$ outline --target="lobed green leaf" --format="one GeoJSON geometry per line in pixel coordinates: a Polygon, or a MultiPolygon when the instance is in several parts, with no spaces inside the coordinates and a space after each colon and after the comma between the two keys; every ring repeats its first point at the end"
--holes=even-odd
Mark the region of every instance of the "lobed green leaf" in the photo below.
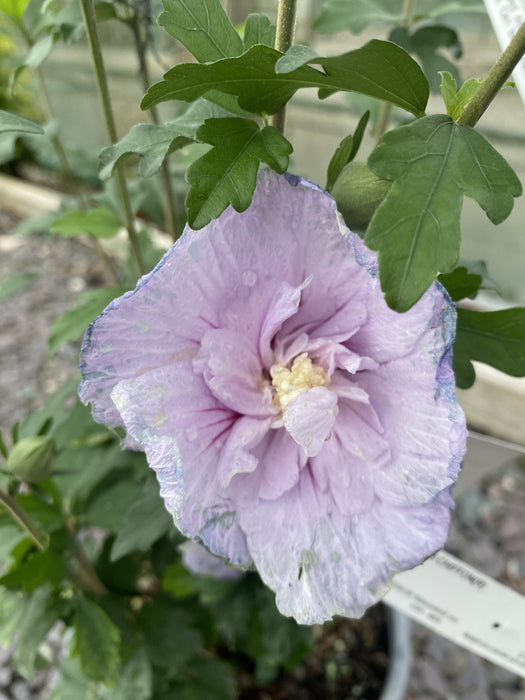
{"type": "Polygon", "coordinates": [[[453,301],[458,301],[462,299],[475,296],[480,288],[483,280],[482,275],[470,272],[465,266],[459,266],[449,273],[439,275],[438,280],[447,290],[450,296],[453,301]]]}
{"type": "Polygon", "coordinates": [[[406,311],[419,299],[438,274],[451,272],[458,259],[460,240],[459,222],[463,195],[474,198],[494,224],[507,218],[513,206],[513,197],[521,195],[521,185],[515,173],[501,155],[477,132],[467,126],[455,124],[447,115],[436,115],[417,120],[385,134],[381,143],[370,156],[368,163],[371,170],[380,177],[394,182],[387,195],[374,214],[367,231],[365,241],[370,248],[378,251],[381,283],[388,305],[399,311],[406,311]]]}
{"type": "Polygon", "coordinates": [[[299,88],[320,87],[323,96],[339,90],[357,92],[388,101],[418,116],[424,114],[429,92],[428,83],[417,63],[401,48],[390,42],[372,40],[359,49],[338,56],[312,59],[323,67],[324,73],[306,65],[284,74],[275,73],[275,64],[284,55],[270,47],[261,45],[253,46],[239,57],[220,60],[210,64],[183,64],[176,66],[166,73],[162,82],[154,84],[147,92],[142,102],[142,108],[146,109],[166,100],[177,100],[192,101],[204,95],[210,90],[218,90],[238,97],[240,107],[251,112],[272,114],[280,110],[299,88]]]}
{"type": "Polygon", "coordinates": [[[172,517],[167,512],[160,496],[158,482],[153,477],[146,481],[138,500],[134,501],[124,517],[122,525],[113,544],[110,557],[111,561],[115,561],[127,554],[134,551],[146,551],[161,537],[174,529],[172,517]]]}
{"type": "Polygon", "coordinates": [[[276,28],[271,23],[269,19],[265,14],[253,13],[248,15],[244,26],[243,47],[244,52],[253,46],[258,44],[262,44],[273,47],[275,43],[276,28]]]}
{"type": "Polygon", "coordinates": [[[41,126],[29,120],[12,113],[4,110],[0,110],[0,134],[8,132],[26,133],[33,134],[43,134],[44,130],[41,126]]]}
{"type": "Polygon", "coordinates": [[[74,620],[74,633],[72,654],[79,657],[82,670],[88,678],[106,683],[114,683],[117,677],[120,661],[119,654],[120,632],[104,610],[94,602],[84,596],[77,598],[74,620]]]}
{"type": "Polygon", "coordinates": [[[50,225],[50,232],[68,237],[88,233],[98,238],[111,238],[118,234],[123,225],[119,217],[112,211],[103,207],[99,207],[88,211],[78,210],[68,211],[56,218],[50,225]]]}
{"type": "Polygon", "coordinates": [[[483,312],[460,308],[457,311],[457,328],[454,349],[453,363],[458,387],[465,389],[470,387],[475,379],[475,372],[472,364],[473,360],[488,364],[503,372],[516,377],[525,376],[525,307],[518,307],[494,312],[483,312]]]}
{"type": "Polygon", "coordinates": [[[53,625],[58,619],[59,609],[55,601],[51,596],[48,587],[44,587],[34,592],[32,596],[22,598],[23,604],[23,612],[17,624],[17,637],[13,655],[13,662],[19,673],[30,679],[33,675],[39,646],[53,625]]]}
{"type": "Polygon", "coordinates": [[[179,700],[234,700],[239,697],[234,669],[226,662],[216,657],[209,655],[203,655],[193,658],[185,670],[185,678],[181,683],[176,685],[175,697],[179,700]]]}
{"type": "Polygon", "coordinates": [[[62,580],[65,571],[61,556],[49,548],[43,551],[39,551],[32,554],[20,564],[12,568],[0,578],[0,585],[21,590],[25,592],[31,592],[45,584],[50,584],[53,589],[57,588],[62,580]]]}
{"type": "Polygon", "coordinates": [[[330,192],[342,169],[354,159],[357,154],[360,145],[370,116],[370,111],[366,111],[360,119],[353,135],[349,135],[343,139],[337,148],[328,166],[326,188],[330,192]]]}
{"type": "Polygon", "coordinates": [[[250,120],[238,118],[208,119],[196,134],[198,139],[213,146],[211,150],[192,163],[187,172],[187,179],[191,186],[187,199],[188,217],[189,224],[194,228],[201,228],[220,215],[230,203],[236,211],[242,212],[249,206],[255,189],[257,174],[260,161],[266,163],[276,171],[282,173],[286,171],[288,166],[288,157],[292,150],[292,146],[276,128],[269,126],[259,129],[256,123],[250,120]]]}
{"type": "Polygon", "coordinates": [[[36,42],[32,46],[24,61],[24,65],[32,69],[36,69],[40,67],[52,50],[54,43],[54,35],[50,32],[49,34],[45,34],[38,38],[36,42]]]}
{"type": "Polygon", "coordinates": [[[158,17],[158,23],[172,36],[183,44],[200,63],[209,62],[241,54],[243,50],[242,40],[231,23],[219,0],[201,0],[197,3],[190,0],[163,0],[165,12],[158,17]]]}
{"type": "Polygon", "coordinates": [[[114,145],[104,148],[99,155],[99,175],[103,180],[111,176],[116,166],[130,155],[134,154],[140,156],[139,173],[142,177],[150,177],[159,171],[165,158],[171,153],[191,143],[191,139],[181,135],[172,122],[164,125],[148,124],[135,124],[126,135],[114,145]]]}
{"type": "Polygon", "coordinates": [[[433,25],[419,28],[411,35],[405,27],[397,27],[391,32],[389,39],[405,49],[408,53],[416,55],[419,59],[433,92],[439,92],[440,86],[440,72],[447,71],[453,75],[455,79],[459,79],[459,72],[453,63],[442,53],[442,49],[447,49],[455,59],[462,56],[462,48],[457,33],[449,27],[442,25],[433,25]]]}
{"type": "Polygon", "coordinates": [[[144,635],[149,657],[153,666],[163,668],[173,676],[179,673],[193,656],[202,649],[203,641],[202,635],[193,625],[193,621],[189,611],[170,605],[164,600],[159,599],[144,607],[140,614],[139,621],[144,635]]]}
{"type": "Polygon", "coordinates": [[[356,34],[361,33],[371,22],[380,22],[390,24],[399,24],[403,22],[404,18],[402,13],[392,11],[391,4],[384,0],[325,0],[320,13],[313,25],[314,30],[328,33],[339,32],[345,28],[356,34]]]}
{"type": "Polygon", "coordinates": [[[441,83],[440,87],[443,99],[449,116],[455,121],[461,116],[466,106],[478,91],[483,81],[473,78],[471,78],[465,81],[458,91],[456,80],[448,71],[441,71],[441,83]]]}

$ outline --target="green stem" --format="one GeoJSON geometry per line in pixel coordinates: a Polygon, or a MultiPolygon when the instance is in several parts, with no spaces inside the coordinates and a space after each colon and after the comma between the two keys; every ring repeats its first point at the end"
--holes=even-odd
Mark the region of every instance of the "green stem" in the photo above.
{"type": "Polygon", "coordinates": [[[415,5],[415,0],[403,0],[402,10],[402,14],[404,18],[403,25],[406,29],[410,28],[412,24],[413,16],[415,5]]]}
{"type": "MultiPolygon", "coordinates": [[[[295,20],[297,4],[297,0],[279,0],[275,46],[275,49],[283,53],[287,51],[293,43],[293,39],[295,27],[295,20]]],[[[276,128],[283,134],[284,128],[286,116],[286,105],[280,111],[270,117],[270,124],[276,128]]]]}
{"type": "Polygon", "coordinates": [[[44,551],[48,545],[48,538],[47,534],[42,532],[38,527],[31,519],[15,498],[0,489],[0,502],[5,509],[10,515],[27,533],[39,550],[44,551]]]}
{"type": "MultiPolygon", "coordinates": [[[[107,79],[96,22],[93,0],[80,0],[89,44],[92,56],[107,132],[112,145],[118,140],[115,122],[109,92],[107,79]]],[[[133,254],[140,274],[145,274],[146,270],[144,263],[132,212],[128,189],[122,168],[117,166],[116,177],[120,198],[124,209],[125,221],[133,254]]]]}
{"type": "MultiPolygon", "coordinates": [[[[377,122],[376,123],[372,134],[375,140],[375,146],[377,146],[381,140],[383,134],[386,130],[390,120],[392,108],[392,104],[388,102],[383,101],[380,106],[377,122]]],[[[402,25],[408,31],[412,25],[415,5],[415,0],[403,0],[402,11],[403,20],[402,25]]]]}
{"type": "Polygon", "coordinates": [[[391,103],[383,101],[380,106],[377,121],[375,125],[373,136],[374,136],[376,142],[375,145],[378,145],[384,132],[386,131],[390,119],[392,106],[391,103]]]}
{"type": "MultiPolygon", "coordinates": [[[[79,190],[64,147],[59,137],[55,134],[50,139],[58,158],[60,170],[66,181],[70,183],[74,189],[76,195],[82,198],[82,195],[79,190]]],[[[34,69],[33,73],[36,78],[38,85],[38,91],[43,104],[44,120],[49,121],[54,120],[54,114],[49,94],[43,74],[42,69],[39,67],[34,69]]],[[[34,41],[22,22],[21,22],[18,27],[29,50],[33,47],[34,41]]]]}
{"type": "MultiPolygon", "coordinates": [[[[164,209],[167,231],[174,241],[179,237],[180,232],[177,225],[177,212],[175,206],[175,198],[167,161],[165,159],[161,166],[161,176],[164,192],[164,209]]],[[[139,11],[136,10],[130,22],[131,29],[133,34],[139,66],[139,72],[145,93],[150,86],[151,82],[147,63],[146,50],[146,42],[143,37],[140,30],[140,18],[139,11]]],[[[160,125],[160,119],[157,107],[155,106],[149,110],[153,124],[160,125]]]]}
{"type": "Polygon", "coordinates": [[[458,121],[458,123],[474,127],[478,121],[510,76],[515,67],[525,53],[525,21],[520,27],[511,41],[492,68],[476,94],[468,104],[458,121]]]}
{"type": "Polygon", "coordinates": [[[71,519],[66,519],[65,524],[67,529],[71,534],[74,539],[75,554],[75,558],[78,568],[76,575],[77,582],[82,590],[91,592],[101,596],[107,595],[108,591],[91,564],[87,558],[80,544],[76,538],[76,531],[71,519]]]}

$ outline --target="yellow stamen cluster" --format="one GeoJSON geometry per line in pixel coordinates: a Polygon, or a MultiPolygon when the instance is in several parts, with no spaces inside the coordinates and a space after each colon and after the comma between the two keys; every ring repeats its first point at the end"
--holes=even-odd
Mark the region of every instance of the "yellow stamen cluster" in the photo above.
{"type": "Polygon", "coordinates": [[[321,386],[328,386],[329,382],[329,378],[325,371],[319,366],[313,364],[311,359],[304,353],[294,359],[291,369],[278,365],[273,365],[270,370],[270,374],[272,378],[272,384],[275,388],[276,392],[274,400],[275,404],[280,406],[282,413],[296,397],[314,387],[321,386]]]}

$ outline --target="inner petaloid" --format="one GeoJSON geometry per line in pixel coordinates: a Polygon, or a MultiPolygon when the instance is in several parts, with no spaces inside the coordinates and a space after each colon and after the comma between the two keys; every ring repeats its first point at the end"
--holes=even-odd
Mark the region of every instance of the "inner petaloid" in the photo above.
{"type": "Polygon", "coordinates": [[[290,369],[281,365],[273,365],[270,370],[270,374],[272,378],[272,384],[275,389],[274,404],[280,406],[281,412],[284,412],[291,402],[299,395],[315,387],[329,385],[329,377],[322,367],[313,363],[307,353],[303,353],[295,358],[290,369]]]}

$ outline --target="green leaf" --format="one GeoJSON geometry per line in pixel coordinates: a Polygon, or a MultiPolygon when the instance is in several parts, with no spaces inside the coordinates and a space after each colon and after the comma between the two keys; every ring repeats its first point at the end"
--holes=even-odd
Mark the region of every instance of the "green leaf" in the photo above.
{"type": "Polygon", "coordinates": [[[183,44],[199,62],[209,62],[228,57],[237,56],[243,52],[243,45],[240,37],[231,23],[219,0],[202,0],[195,2],[188,0],[163,0],[165,11],[158,17],[158,23],[172,36],[183,44]]]}
{"type": "Polygon", "coordinates": [[[136,501],[138,494],[137,485],[131,480],[127,480],[122,482],[118,482],[106,487],[101,491],[95,494],[90,501],[81,517],[83,522],[86,524],[105,529],[111,532],[119,532],[123,525],[125,515],[136,501]]]}
{"type": "Polygon", "coordinates": [[[326,189],[330,192],[332,187],[344,166],[354,159],[358,151],[361,142],[370,116],[370,112],[366,111],[359,121],[354,135],[349,135],[343,139],[337,148],[329,164],[327,172],[327,178],[326,189]]]}
{"type": "Polygon", "coordinates": [[[68,237],[75,236],[84,233],[88,233],[98,238],[111,238],[118,234],[123,225],[120,219],[115,213],[108,209],[101,207],[89,210],[88,212],[80,210],[68,211],[61,215],[52,222],[50,226],[50,232],[68,237]]]}
{"type": "Polygon", "coordinates": [[[95,2],[95,13],[97,22],[101,22],[118,17],[116,10],[112,3],[98,0],[100,1],[95,2]]]}
{"type": "Polygon", "coordinates": [[[440,85],[442,96],[446,106],[447,112],[451,118],[455,121],[461,116],[466,106],[478,91],[483,81],[473,78],[469,79],[463,83],[462,87],[458,90],[455,78],[448,71],[441,71],[441,85],[440,85]]]}
{"type": "Polygon", "coordinates": [[[172,517],[168,514],[163,501],[159,494],[158,482],[153,477],[146,481],[138,500],[133,503],[124,517],[122,527],[118,532],[111,551],[111,561],[114,561],[133,551],[146,551],[161,537],[168,532],[173,531],[174,527],[172,517]]]}
{"type": "Polygon", "coordinates": [[[70,398],[75,395],[78,387],[79,380],[79,376],[73,376],[49,397],[44,407],[26,415],[20,425],[20,438],[32,436],[40,433],[42,426],[51,419],[53,420],[53,427],[57,426],[69,416],[71,409],[69,402],[70,398]]]}
{"type": "Polygon", "coordinates": [[[7,132],[11,132],[35,134],[43,134],[44,132],[43,128],[39,125],[29,120],[1,109],[0,112],[0,134],[7,132]]]}
{"type": "Polygon", "coordinates": [[[479,290],[482,283],[482,275],[469,272],[467,267],[459,266],[451,272],[446,274],[442,274],[438,276],[438,281],[445,286],[453,301],[458,301],[465,298],[475,296],[479,290]]]}
{"type": "Polygon", "coordinates": [[[25,592],[31,592],[47,583],[49,583],[53,589],[57,588],[61,582],[64,574],[64,567],[61,556],[49,549],[31,554],[28,558],[5,574],[0,579],[0,585],[10,588],[14,588],[22,590],[25,592]]]}
{"type": "Polygon", "coordinates": [[[254,13],[247,16],[244,28],[243,47],[244,52],[256,44],[261,44],[273,47],[275,43],[276,28],[271,23],[269,19],[265,14],[254,13]]]}
{"type": "Polygon", "coordinates": [[[135,124],[123,138],[114,145],[105,148],[99,153],[100,178],[105,179],[111,176],[115,167],[127,157],[132,154],[138,155],[141,159],[139,163],[139,174],[143,177],[149,177],[158,172],[165,158],[171,153],[191,143],[191,139],[181,135],[173,124],[168,123],[164,125],[146,124],[135,124]]]}
{"type": "Polygon", "coordinates": [[[486,15],[487,11],[483,2],[477,2],[469,3],[462,0],[458,2],[441,2],[438,4],[432,3],[433,7],[429,8],[423,15],[422,19],[431,18],[436,18],[452,14],[468,14],[470,13],[486,15]]]}
{"type": "Polygon", "coordinates": [[[238,118],[208,119],[197,133],[197,138],[203,142],[211,144],[213,148],[191,164],[187,171],[187,179],[191,186],[186,202],[188,210],[188,223],[195,229],[201,228],[220,215],[230,203],[236,211],[242,212],[249,206],[255,188],[259,163],[264,162],[281,174],[288,168],[288,157],[292,150],[292,146],[277,129],[268,125],[261,130],[254,121],[238,118]]]}
{"type": "Polygon", "coordinates": [[[181,683],[176,696],[180,700],[234,700],[238,697],[236,677],[233,668],[222,660],[210,655],[193,658],[185,670],[186,677],[184,684],[181,683]]]}
{"type": "Polygon", "coordinates": [[[313,24],[313,29],[318,32],[328,33],[337,32],[347,29],[356,34],[360,33],[372,22],[378,22],[390,24],[400,24],[405,19],[401,13],[392,11],[389,3],[379,0],[325,0],[320,14],[313,24]]]}
{"type": "Polygon", "coordinates": [[[27,609],[27,604],[28,596],[13,593],[7,589],[0,589],[0,646],[3,647],[13,644],[13,640],[22,618],[27,609]]]}
{"type": "Polygon", "coordinates": [[[8,450],[2,435],[1,430],[0,433],[0,454],[6,459],[8,455],[8,450]]]}
{"type": "Polygon", "coordinates": [[[164,600],[158,599],[151,604],[145,606],[141,612],[139,621],[145,637],[148,652],[152,665],[156,667],[161,667],[173,677],[185,666],[189,659],[202,648],[203,640],[199,631],[193,628],[193,621],[189,612],[169,604],[164,600]]]}
{"type": "Polygon", "coordinates": [[[19,25],[21,25],[23,15],[29,0],[0,0],[0,13],[5,14],[12,19],[19,25]]]}
{"type": "Polygon", "coordinates": [[[38,69],[50,53],[53,47],[54,41],[54,37],[52,33],[50,34],[45,34],[37,39],[37,40],[32,46],[24,62],[24,65],[32,69],[38,69]]]}
{"type": "Polygon", "coordinates": [[[4,280],[0,281],[0,302],[21,293],[36,281],[39,275],[36,273],[20,273],[12,276],[4,280]]]}
{"type": "Polygon", "coordinates": [[[449,27],[442,25],[424,26],[410,35],[405,27],[396,27],[391,33],[389,39],[403,48],[409,53],[416,55],[420,60],[424,71],[433,92],[439,92],[440,86],[440,72],[445,70],[450,72],[455,78],[459,80],[459,72],[453,63],[441,53],[441,49],[446,48],[456,59],[462,56],[462,48],[456,32],[449,27]]]}
{"type": "Polygon", "coordinates": [[[214,606],[214,614],[218,629],[232,651],[239,651],[254,659],[256,666],[256,679],[263,684],[275,677],[280,667],[296,662],[310,649],[313,643],[313,637],[311,628],[298,625],[294,620],[282,617],[276,607],[275,598],[271,591],[265,587],[257,576],[248,574],[237,582],[234,588],[214,606]]]}
{"type": "Polygon", "coordinates": [[[48,354],[52,354],[66,342],[75,341],[84,333],[88,326],[104,309],[114,298],[120,296],[126,289],[122,287],[109,287],[88,292],[82,295],[77,302],[77,307],[62,314],[56,319],[51,328],[51,334],[48,341],[48,354]]]}
{"type": "Polygon", "coordinates": [[[72,658],[66,658],[61,661],[58,668],[59,675],[48,700],[149,700],[153,697],[152,690],[152,677],[151,668],[144,647],[140,647],[120,672],[116,684],[110,687],[88,679],[82,672],[78,659],[72,658]]]}
{"type": "MultiPolygon", "coordinates": [[[[190,139],[195,140],[196,134],[198,130],[204,123],[207,119],[216,118],[229,117],[236,116],[222,107],[204,98],[200,98],[189,105],[185,112],[179,117],[173,121],[167,122],[167,126],[172,127],[177,130],[177,133],[190,139]]],[[[231,97],[218,92],[224,97],[231,97]]]]}
{"type": "Polygon", "coordinates": [[[110,684],[116,681],[119,665],[119,654],[120,632],[103,609],[97,604],[85,597],[79,597],[76,602],[76,609],[74,619],[74,633],[72,654],[79,657],[82,670],[88,678],[110,684]]]}
{"type": "Polygon", "coordinates": [[[303,66],[289,73],[279,75],[275,71],[275,64],[283,54],[268,46],[256,45],[237,58],[228,58],[204,65],[194,64],[182,64],[174,67],[164,75],[164,80],[150,87],[142,102],[143,110],[170,99],[192,101],[213,89],[237,96],[241,107],[255,113],[274,113],[280,110],[299,88],[314,87],[321,88],[323,96],[339,90],[357,92],[388,101],[418,116],[424,114],[429,92],[428,83],[417,63],[401,48],[390,42],[372,40],[360,48],[338,56],[313,59],[324,68],[324,73],[307,66],[303,66]]]}
{"type": "Polygon", "coordinates": [[[110,447],[94,447],[72,448],[65,450],[59,454],[55,462],[55,470],[57,474],[54,479],[61,493],[69,499],[76,501],[87,498],[93,489],[113,470],[118,459],[127,456],[118,445],[114,444],[110,447]]]}
{"type": "Polygon", "coordinates": [[[39,646],[51,628],[57,620],[59,611],[47,588],[41,588],[30,597],[25,599],[24,611],[17,625],[17,637],[13,655],[13,662],[19,673],[28,679],[33,676],[39,646]]]}
{"type": "Polygon", "coordinates": [[[457,323],[456,340],[454,346],[453,364],[458,387],[465,389],[470,387],[474,381],[475,374],[472,362],[474,360],[488,364],[503,372],[516,377],[525,376],[525,307],[518,307],[494,312],[482,312],[458,308],[457,313],[457,323]]]}
{"type": "Polygon", "coordinates": [[[11,562],[10,558],[11,552],[22,540],[26,539],[27,535],[25,531],[17,524],[14,523],[10,516],[0,512],[0,561],[4,567],[10,566],[11,562]]]}
{"type": "Polygon", "coordinates": [[[24,493],[16,495],[18,502],[36,524],[48,533],[52,533],[61,527],[63,523],[63,516],[58,506],[53,503],[45,502],[34,493],[24,493]]]}
{"type": "Polygon", "coordinates": [[[475,199],[493,223],[499,223],[508,216],[513,206],[513,197],[521,195],[521,185],[515,173],[501,155],[477,132],[467,126],[455,124],[447,115],[436,115],[417,120],[385,134],[381,143],[370,156],[368,163],[371,170],[380,177],[395,182],[374,214],[367,231],[365,241],[369,247],[379,252],[379,266],[382,288],[389,306],[399,311],[406,311],[418,300],[439,273],[450,273],[458,259],[460,239],[459,223],[463,194],[475,199]]]}
{"type": "MultiPolygon", "coordinates": [[[[145,647],[141,646],[130,659],[123,669],[119,676],[115,686],[109,689],[105,687],[100,688],[99,692],[101,700],[150,700],[152,693],[153,680],[151,667],[145,647]]],[[[77,700],[76,696],[71,696],[77,700]]]]}
{"type": "Polygon", "coordinates": [[[177,598],[185,598],[197,594],[204,605],[208,605],[219,600],[227,593],[228,593],[234,584],[233,580],[223,579],[219,579],[214,577],[189,573],[180,561],[176,561],[165,568],[162,579],[162,589],[177,598]]]}
{"type": "Polygon", "coordinates": [[[56,682],[53,687],[49,700],[101,700],[99,689],[100,685],[85,677],[81,670],[79,660],[74,658],[63,658],[58,667],[58,677],[56,682]]]}
{"type": "Polygon", "coordinates": [[[313,62],[320,57],[317,51],[308,46],[297,44],[291,46],[286,52],[285,54],[278,59],[275,65],[275,69],[276,73],[281,74],[289,73],[306,64],[313,62]]]}

